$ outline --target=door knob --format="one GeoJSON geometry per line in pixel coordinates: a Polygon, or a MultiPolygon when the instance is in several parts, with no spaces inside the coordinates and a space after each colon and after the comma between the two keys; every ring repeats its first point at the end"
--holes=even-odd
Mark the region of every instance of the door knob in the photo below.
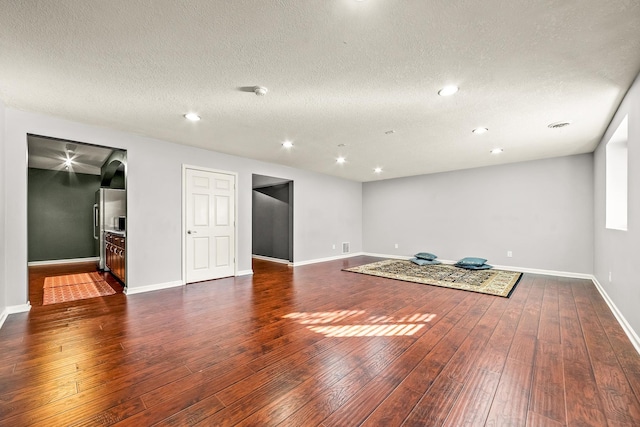
{"type": "Polygon", "coordinates": [[[189,234],[195,234],[198,232],[189,230],[186,232],[189,234]]]}

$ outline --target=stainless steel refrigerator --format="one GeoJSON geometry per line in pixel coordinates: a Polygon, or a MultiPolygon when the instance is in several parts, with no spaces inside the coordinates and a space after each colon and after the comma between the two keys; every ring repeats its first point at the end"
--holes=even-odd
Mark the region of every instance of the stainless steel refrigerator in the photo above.
{"type": "Polygon", "coordinates": [[[96,241],[97,251],[100,255],[99,263],[98,265],[100,269],[105,269],[105,233],[118,230],[119,218],[126,215],[126,190],[105,188],[101,188],[96,192],[94,208],[94,238],[96,241]]]}

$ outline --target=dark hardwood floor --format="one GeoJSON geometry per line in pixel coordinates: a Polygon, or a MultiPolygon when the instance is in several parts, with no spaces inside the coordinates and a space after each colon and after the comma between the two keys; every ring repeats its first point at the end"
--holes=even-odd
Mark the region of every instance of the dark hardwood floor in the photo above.
{"type": "Polygon", "coordinates": [[[335,426],[465,426],[586,426],[640,426],[640,358],[591,281],[525,274],[509,299],[344,272],[340,269],[377,260],[367,256],[294,268],[254,260],[254,276],[224,279],[131,296],[120,294],[69,303],[41,306],[37,288],[48,273],[64,274],[63,267],[42,267],[31,271],[32,312],[10,315],[0,331],[0,426],[156,425],[335,426]]]}

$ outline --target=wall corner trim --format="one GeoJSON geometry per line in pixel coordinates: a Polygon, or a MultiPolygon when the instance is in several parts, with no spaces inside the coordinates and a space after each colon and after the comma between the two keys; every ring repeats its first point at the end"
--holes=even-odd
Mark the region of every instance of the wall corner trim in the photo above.
{"type": "Polygon", "coordinates": [[[124,292],[127,295],[131,295],[165,289],[182,286],[184,285],[182,281],[171,281],[173,282],[168,282],[138,287],[131,288],[127,287],[124,292]]]}
{"type": "Polygon", "coordinates": [[[6,307],[0,314],[0,329],[10,314],[12,314],[30,311],[31,307],[31,306],[29,302],[26,304],[11,306],[6,307]]]}
{"type": "Polygon", "coordinates": [[[591,278],[594,284],[601,295],[609,307],[618,322],[621,326],[636,350],[640,355],[640,338],[608,295],[595,276],[592,276],[591,278]]]}

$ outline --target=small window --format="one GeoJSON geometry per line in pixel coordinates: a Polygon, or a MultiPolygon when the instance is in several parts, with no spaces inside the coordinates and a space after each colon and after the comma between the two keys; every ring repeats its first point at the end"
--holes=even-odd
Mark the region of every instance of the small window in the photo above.
{"type": "Polygon", "coordinates": [[[625,116],[606,146],[606,229],[627,230],[628,167],[628,116],[625,116]]]}

